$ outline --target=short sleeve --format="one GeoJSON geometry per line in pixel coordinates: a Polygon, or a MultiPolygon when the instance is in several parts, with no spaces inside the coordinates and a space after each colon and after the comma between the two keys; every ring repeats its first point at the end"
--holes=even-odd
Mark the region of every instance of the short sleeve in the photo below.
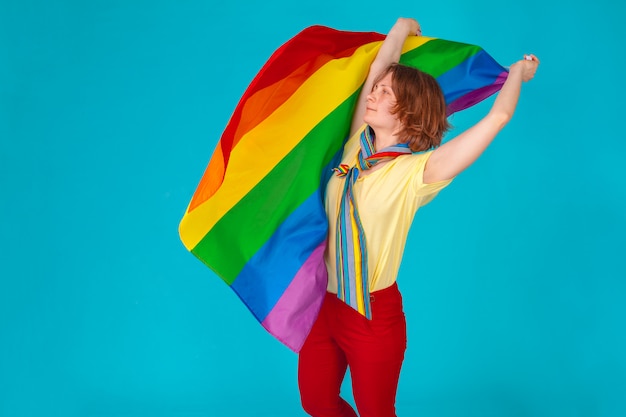
{"type": "Polygon", "coordinates": [[[421,199],[420,206],[422,206],[430,202],[438,193],[440,191],[451,183],[454,178],[431,183],[423,183],[423,177],[424,171],[428,160],[432,154],[433,151],[429,151],[418,155],[419,159],[414,176],[414,184],[416,196],[421,199]]]}

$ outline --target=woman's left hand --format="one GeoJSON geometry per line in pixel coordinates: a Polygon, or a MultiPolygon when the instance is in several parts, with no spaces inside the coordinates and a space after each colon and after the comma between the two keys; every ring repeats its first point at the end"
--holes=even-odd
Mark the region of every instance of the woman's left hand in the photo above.
{"type": "Polygon", "coordinates": [[[540,62],[538,58],[534,54],[525,55],[524,59],[523,59],[515,63],[510,67],[510,71],[521,71],[522,81],[526,82],[534,78],[536,72],[540,62]]]}

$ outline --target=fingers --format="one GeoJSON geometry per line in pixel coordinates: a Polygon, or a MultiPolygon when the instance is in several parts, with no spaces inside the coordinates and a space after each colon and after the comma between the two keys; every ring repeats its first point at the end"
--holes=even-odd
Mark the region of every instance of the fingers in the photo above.
{"type": "Polygon", "coordinates": [[[416,19],[412,18],[399,18],[398,21],[405,25],[408,29],[409,35],[420,36],[422,35],[422,32],[421,27],[419,23],[416,19]]]}
{"type": "Polygon", "coordinates": [[[526,54],[528,55],[524,55],[524,60],[521,62],[525,62],[523,76],[523,81],[526,82],[534,78],[537,68],[539,64],[539,59],[535,55],[531,54],[526,54]]]}
{"type": "Polygon", "coordinates": [[[415,35],[417,36],[421,36],[422,34],[421,26],[417,20],[413,19],[411,20],[413,20],[416,27],[415,30],[415,35]]]}
{"type": "Polygon", "coordinates": [[[417,20],[413,19],[413,20],[415,23],[416,27],[415,32],[415,36],[422,36],[422,33],[421,26],[417,20]]]}

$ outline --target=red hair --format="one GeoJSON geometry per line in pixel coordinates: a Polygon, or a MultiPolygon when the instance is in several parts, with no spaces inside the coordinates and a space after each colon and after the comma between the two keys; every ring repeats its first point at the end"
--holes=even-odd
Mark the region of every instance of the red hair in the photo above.
{"type": "Polygon", "coordinates": [[[435,78],[421,70],[395,63],[385,69],[375,80],[374,86],[388,74],[392,73],[392,88],[397,100],[392,112],[402,124],[400,136],[404,142],[409,144],[410,149],[415,152],[422,151],[437,147],[441,144],[444,133],[452,127],[447,120],[445,99],[442,90],[435,78]]]}

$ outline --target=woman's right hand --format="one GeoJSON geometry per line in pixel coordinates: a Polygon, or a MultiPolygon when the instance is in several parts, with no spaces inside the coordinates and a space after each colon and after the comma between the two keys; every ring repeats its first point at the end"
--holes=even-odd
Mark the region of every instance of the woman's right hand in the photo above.
{"type": "Polygon", "coordinates": [[[407,35],[411,35],[420,36],[422,35],[420,23],[416,19],[410,18],[399,18],[394,26],[392,30],[396,27],[403,30],[407,35]]]}

